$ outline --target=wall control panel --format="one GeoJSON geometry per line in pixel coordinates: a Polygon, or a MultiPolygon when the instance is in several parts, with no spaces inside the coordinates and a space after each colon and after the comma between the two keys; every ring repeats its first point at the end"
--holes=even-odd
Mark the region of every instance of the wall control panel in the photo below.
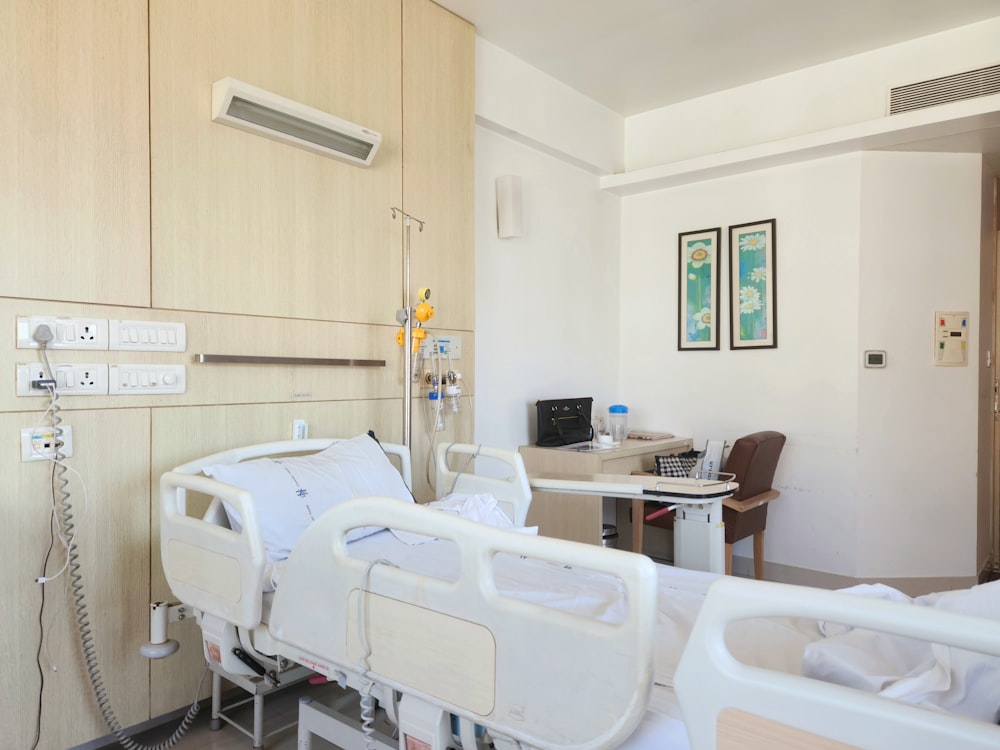
{"type": "Polygon", "coordinates": [[[968,366],[969,320],[969,312],[945,312],[939,311],[935,313],[934,328],[935,332],[934,349],[934,366],[968,366]]]}

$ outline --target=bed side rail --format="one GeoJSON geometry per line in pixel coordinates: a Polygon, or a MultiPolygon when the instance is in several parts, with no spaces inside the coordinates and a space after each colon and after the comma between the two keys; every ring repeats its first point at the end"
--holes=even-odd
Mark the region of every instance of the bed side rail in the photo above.
{"type": "MultiPolygon", "coordinates": [[[[971,616],[799,586],[724,577],[711,586],[675,674],[675,684],[694,750],[716,750],[719,727],[737,712],[745,726],[748,718],[772,731],[785,732],[791,747],[802,745],[801,731],[850,747],[877,749],[939,750],[946,747],[980,750],[1000,747],[1000,727],[964,717],[902,703],[877,695],[796,675],[754,667],[738,662],[725,645],[725,629],[730,622],[748,618],[776,616],[807,617],[861,627],[1000,656],[1000,630],[992,623],[971,616]]],[[[773,733],[754,743],[742,737],[739,746],[747,749],[776,747],[773,733]]]]}
{"type": "Polygon", "coordinates": [[[300,539],[281,578],[271,610],[270,632],[282,645],[282,655],[332,676],[339,670],[360,674],[359,606],[363,603],[366,640],[372,652],[369,660],[372,680],[419,698],[534,748],[593,750],[620,746],[641,721],[651,688],[657,588],[655,566],[648,558],[623,551],[492,528],[425,507],[385,498],[360,498],[341,504],[318,519],[300,539]],[[595,571],[617,578],[626,592],[627,606],[620,620],[604,622],[499,593],[493,574],[494,554],[531,557],[531,563],[595,571]],[[457,560],[457,580],[445,580],[395,568],[351,557],[343,538],[347,530],[375,523],[453,541],[457,560]],[[367,575],[366,594],[358,594],[367,575]]]}
{"type": "Polygon", "coordinates": [[[460,443],[438,445],[436,455],[436,495],[438,499],[452,492],[475,493],[491,493],[496,497],[502,510],[510,517],[516,527],[524,527],[531,500],[531,491],[522,458],[518,452],[486,446],[460,443]],[[502,463],[508,473],[507,477],[494,477],[475,473],[474,461],[478,456],[502,463]],[[457,468],[452,468],[452,463],[458,463],[457,468]]]}
{"type": "Polygon", "coordinates": [[[160,535],[162,564],[168,584],[174,596],[183,603],[242,627],[251,628],[260,623],[266,554],[250,492],[200,475],[172,471],[162,475],[160,485],[160,535]],[[186,495],[188,491],[200,493],[228,502],[239,512],[244,527],[239,533],[213,521],[186,515],[186,495]]]}

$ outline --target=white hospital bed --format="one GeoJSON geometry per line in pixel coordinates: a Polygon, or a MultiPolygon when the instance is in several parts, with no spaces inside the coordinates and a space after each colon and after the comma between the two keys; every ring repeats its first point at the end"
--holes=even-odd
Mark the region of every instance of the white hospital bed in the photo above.
{"type": "MultiPolygon", "coordinates": [[[[999,747],[1000,728],[797,676],[803,646],[817,637],[817,620],[848,622],[1000,654],[999,625],[962,615],[832,593],[668,569],[631,553],[494,529],[398,500],[365,498],[345,503],[324,515],[302,535],[281,575],[264,631],[255,633],[268,652],[364,691],[367,684],[404,732],[436,749],[452,743],[448,716],[457,715],[464,746],[475,742],[472,726],[486,727],[497,748],[680,748],[885,747],[999,747]],[[374,562],[395,555],[392,533],[384,532],[347,544],[344,538],[352,529],[378,525],[451,540],[406,548],[394,567],[374,562]],[[757,625],[734,638],[726,623],[748,617],[757,625]],[[761,644],[790,643],[789,655],[761,654],[761,644]]],[[[184,586],[203,587],[196,566],[185,562],[190,556],[219,556],[214,536],[204,543],[188,534],[205,522],[165,518],[164,563],[174,593],[184,601],[184,586]]],[[[164,477],[164,495],[188,490],[238,498],[240,493],[189,473],[164,477]]],[[[308,749],[311,732],[335,738],[321,709],[302,704],[299,747],[308,749]]],[[[232,574],[214,597],[242,597],[245,589],[232,574]]],[[[393,747],[395,741],[382,738],[380,748],[393,747]]]]}
{"type": "MultiPolygon", "coordinates": [[[[269,559],[264,542],[263,523],[253,492],[203,475],[208,467],[240,464],[257,459],[317,454],[347,439],[312,439],[251,445],[217,453],[183,464],[161,478],[161,559],[171,591],[185,609],[193,611],[202,631],[206,659],[213,672],[212,709],[213,729],[227,722],[252,738],[255,747],[263,746],[263,698],[273,689],[313,676],[313,671],[282,657],[267,628],[272,595],[267,593],[275,566],[269,559]],[[249,693],[254,704],[252,731],[231,719],[222,704],[223,678],[249,693]],[[193,515],[187,493],[210,497],[206,511],[193,515]],[[242,529],[232,531],[226,505],[241,517],[242,529]]],[[[451,493],[489,493],[514,524],[522,527],[532,498],[521,458],[517,452],[464,444],[441,445],[436,458],[436,490],[438,497],[451,493]],[[488,469],[501,476],[475,474],[475,459],[483,459],[488,469]]],[[[384,443],[380,445],[395,464],[406,488],[412,487],[410,454],[406,446],[384,443]]],[[[229,707],[236,708],[247,701],[238,701],[229,707]]]]}

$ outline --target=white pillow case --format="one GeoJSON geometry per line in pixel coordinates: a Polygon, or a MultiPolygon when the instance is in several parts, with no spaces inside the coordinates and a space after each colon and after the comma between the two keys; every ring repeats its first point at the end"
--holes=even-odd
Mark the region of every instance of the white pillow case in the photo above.
{"type": "MultiPolygon", "coordinates": [[[[415,502],[402,478],[374,438],[364,434],[310,455],[281,458],[262,458],[239,463],[213,465],[202,470],[205,475],[252,492],[268,560],[273,563],[287,558],[299,537],[312,522],[332,507],[351,498],[367,496],[385,496],[409,502],[415,502]]],[[[384,527],[373,526],[351,530],[346,538],[349,542],[379,531],[384,527]]],[[[242,529],[242,521],[236,509],[224,503],[231,527],[238,532],[242,529]]]]}

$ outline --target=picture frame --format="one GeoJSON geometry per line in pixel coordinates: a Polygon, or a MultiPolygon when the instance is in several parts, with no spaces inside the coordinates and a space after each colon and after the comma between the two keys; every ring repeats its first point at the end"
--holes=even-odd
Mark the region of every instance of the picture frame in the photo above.
{"type": "Polygon", "coordinates": [[[678,234],[678,255],[679,263],[678,286],[678,351],[705,350],[716,350],[720,349],[719,324],[720,294],[721,227],[682,233],[678,234]]]}
{"type": "Polygon", "coordinates": [[[729,226],[730,349],[777,348],[776,219],[765,220],[729,226]]]}

